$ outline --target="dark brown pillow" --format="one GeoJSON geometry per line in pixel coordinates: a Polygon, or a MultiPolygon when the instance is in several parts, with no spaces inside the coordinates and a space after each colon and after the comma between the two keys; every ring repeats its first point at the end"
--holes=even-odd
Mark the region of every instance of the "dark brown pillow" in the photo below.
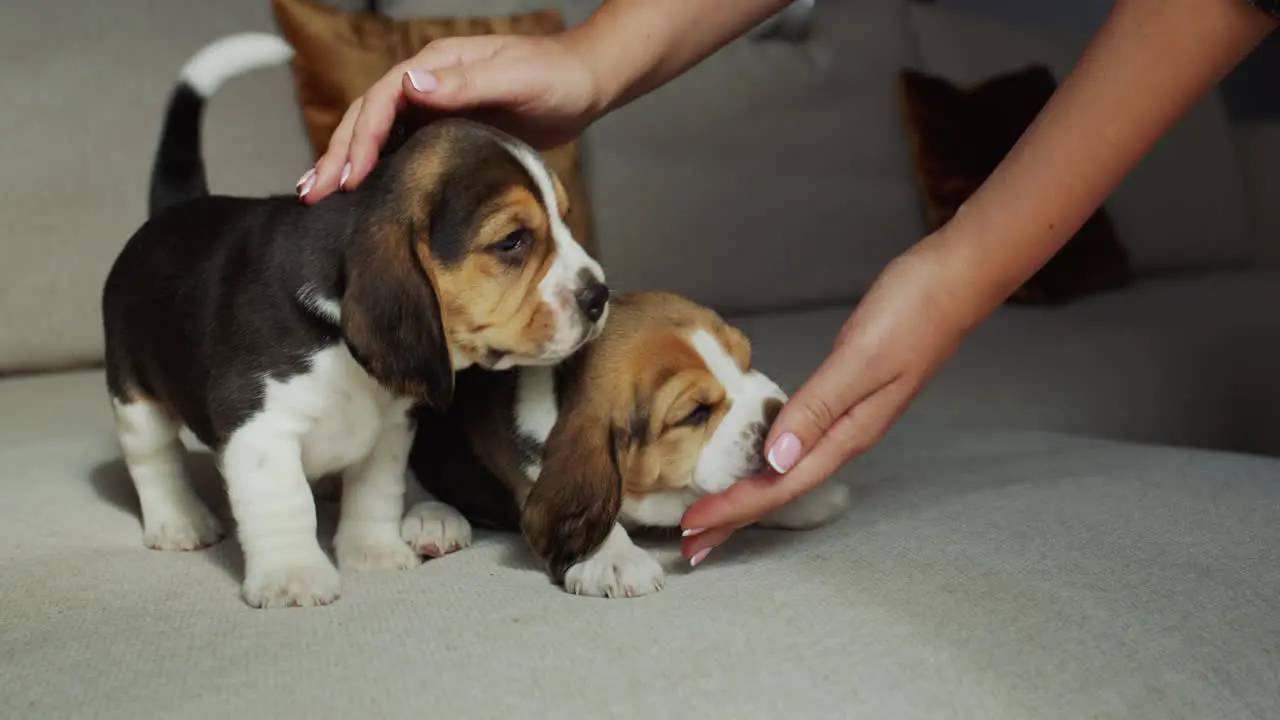
{"type": "MultiPolygon", "coordinates": [[[[395,21],[374,13],[348,11],[309,0],[273,0],[275,17],[284,38],[294,47],[296,53],[291,66],[301,110],[315,158],[321,156],[347,108],[397,63],[411,57],[432,40],[448,37],[497,33],[508,34],[549,35],[564,29],[564,22],[558,10],[543,10],[496,17],[426,18],[395,21]]],[[[579,141],[575,140],[542,153],[565,186],[571,209],[567,222],[576,239],[592,256],[596,256],[591,210],[585,187],[579,141]]],[[[420,110],[404,114],[417,124],[439,118],[438,114],[420,110]]]]}
{"type": "MultiPolygon", "coordinates": [[[[908,69],[900,73],[900,95],[928,223],[935,230],[945,224],[1000,163],[1057,89],[1056,81],[1047,66],[1033,65],[1017,71],[996,76],[972,88],[962,88],[943,78],[908,69]]],[[[1112,290],[1126,285],[1132,278],[1128,255],[1106,210],[1100,207],[1055,256],[1009,298],[1009,302],[1027,304],[1057,304],[1088,294],[1112,290]]]]}

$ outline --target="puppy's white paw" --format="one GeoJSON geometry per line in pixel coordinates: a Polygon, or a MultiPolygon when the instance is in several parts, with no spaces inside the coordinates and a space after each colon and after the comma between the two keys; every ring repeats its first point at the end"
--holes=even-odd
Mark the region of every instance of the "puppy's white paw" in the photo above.
{"type": "Polygon", "coordinates": [[[207,548],[221,541],[226,535],[220,522],[207,507],[198,502],[185,505],[175,505],[166,508],[164,513],[153,512],[151,516],[144,517],[143,544],[150,549],[174,551],[189,551],[207,548]]]}
{"type": "Polygon", "coordinates": [[[313,607],[327,605],[335,601],[340,593],[341,584],[339,572],[318,547],[312,552],[300,557],[252,563],[242,587],[243,597],[248,604],[256,608],[313,607]]]}
{"type": "Polygon", "coordinates": [[[815,528],[830,522],[839,516],[850,504],[850,492],[848,487],[842,483],[832,480],[818,486],[764,517],[759,523],[762,527],[768,527],[798,530],[815,528]]]}
{"type": "Polygon", "coordinates": [[[421,564],[421,560],[415,552],[397,537],[365,537],[345,535],[339,535],[335,540],[335,554],[339,568],[344,571],[405,570],[414,568],[421,564]]]}
{"type": "Polygon", "coordinates": [[[589,559],[570,567],[565,576],[564,587],[573,594],[606,598],[637,597],[657,592],[664,587],[664,573],[660,564],[644,549],[629,543],[621,546],[603,546],[589,559]]]}
{"type": "Polygon", "coordinates": [[[439,557],[470,545],[472,541],[472,528],[464,516],[450,505],[433,500],[420,502],[412,507],[406,515],[401,524],[401,538],[418,554],[433,557],[439,557]]]}

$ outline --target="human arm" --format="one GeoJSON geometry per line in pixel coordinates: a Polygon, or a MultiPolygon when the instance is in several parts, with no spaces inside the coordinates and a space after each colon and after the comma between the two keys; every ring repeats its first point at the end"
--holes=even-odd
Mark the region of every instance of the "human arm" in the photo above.
{"type": "Polygon", "coordinates": [[[1242,0],[1118,0],[1109,18],[1069,76],[1000,165],[946,225],[917,243],[885,269],[838,335],[832,353],[783,408],[766,441],[777,472],[740,483],[691,507],[683,519],[685,556],[699,561],[734,531],[824,481],[848,460],[873,446],[905,410],[918,391],[954,353],[966,335],[1062,247],[1148,151],[1186,111],[1276,27],[1277,20],[1242,0]]]}
{"type": "Polygon", "coordinates": [[[447,112],[472,113],[545,149],[571,139],[597,118],[648,93],[682,73],[786,5],[788,0],[607,0],[581,25],[551,36],[488,35],[447,38],[430,43],[414,57],[392,68],[349,108],[313,171],[301,178],[298,190],[312,204],[341,187],[356,187],[373,168],[398,112],[409,103],[447,112]]]}

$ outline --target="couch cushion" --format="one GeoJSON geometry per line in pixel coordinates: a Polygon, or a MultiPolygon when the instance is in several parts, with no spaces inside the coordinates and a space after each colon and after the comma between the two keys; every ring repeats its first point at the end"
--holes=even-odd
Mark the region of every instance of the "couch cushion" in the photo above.
{"type": "Polygon", "coordinates": [[[1236,124],[1236,136],[1242,149],[1241,155],[1245,170],[1255,225],[1255,232],[1269,257],[1280,259],[1280,121],[1240,123],[1236,124]]]}
{"type": "MultiPolygon", "coordinates": [[[[102,357],[99,298],[107,270],[127,238],[145,218],[148,177],[164,108],[180,67],[205,44],[227,34],[245,30],[275,31],[269,4],[258,0],[122,0],[105,3],[94,0],[21,0],[5,3],[0,28],[0,97],[4,97],[5,129],[1,135],[0,214],[5,220],[0,255],[0,371],[97,361],[102,357]]],[[[228,83],[208,107],[204,129],[204,152],[213,191],[243,194],[290,192],[296,179],[311,163],[287,66],[246,75],[228,83]]]]}
{"type": "MultiPolygon", "coordinates": [[[[974,86],[959,87],[948,79],[908,68],[901,72],[899,84],[905,124],[909,132],[917,176],[931,231],[945,226],[998,166],[1055,92],[1057,84],[1049,68],[1039,64],[991,77],[974,86]]],[[[1126,250],[1116,234],[1114,223],[1105,208],[1098,208],[1055,255],[1010,295],[1009,302],[1029,304],[1054,304],[1067,302],[1079,296],[1123,287],[1132,279],[1126,250]]]]}
{"type": "MultiPolygon", "coordinates": [[[[923,235],[923,221],[895,93],[896,71],[914,58],[902,3],[896,0],[816,4],[810,36],[800,43],[738,39],[665,86],[601,119],[584,134],[588,184],[600,252],[612,285],[620,290],[661,289],[679,292],[721,309],[738,310],[847,299],[864,290],[889,260],[923,235]]],[[[584,19],[599,0],[487,0],[483,2],[400,0],[384,4],[385,13],[398,18],[453,12],[463,5],[476,15],[542,7],[562,8],[567,22],[584,19]]]]}
{"type": "MultiPolygon", "coordinates": [[[[1280,461],[1141,447],[1034,433],[924,424],[908,418],[840,478],[854,486],[857,504],[839,524],[809,533],[744,531],[689,574],[668,542],[651,544],[670,571],[665,591],[635,600],[597,600],[566,595],[532,568],[517,536],[480,533],[474,547],[408,572],[376,572],[346,577],[344,597],[324,609],[257,611],[238,599],[240,561],[233,541],[196,553],[163,553],[143,548],[133,493],[116,457],[99,375],[89,373],[0,382],[0,638],[0,717],[143,717],[635,717],[775,717],[1010,718],[1152,717],[1241,718],[1262,716],[1280,703],[1273,659],[1280,623],[1274,600],[1280,593],[1280,461]]],[[[335,508],[320,508],[322,534],[331,534],[335,508]]],[[[198,477],[211,487],[208,459],[197,456],[198,477]]]]}
{"type": "MultiPolygon", "coordinates": [[[[1130,251],[1135,268],[1146,270],[1236,264],[1269,256],[1251,229],[1247,192],[1237,147],[1223,100],[1216,88],[1186,113],[1130,173],[1105,203],[1115,220],[1122,241],[1130,251]]],[[[1048,64],[1061,84],[1092,38],[1022,27],[931,4],[908,2],[922,70],[968,85],[1034,63],[1048,64]]]]}
{"type": "MultiPolygon", "coordinates": [[[[969,336],[956,355],[921,392],[908,412],[910,416],[961,424],[1038,429],[1144,442],[1184,445],[1280,455],[1280,328],[1280,271],[1260,270],[1148,279],[1121,291],[1088,297],[1058,308],[1002,307],[969,336]]],[[[798,387],[821,362],[852,306],[840,306],[807,312],[783,313],[733,318],[754,340],[756,365],[775,374],[788,391],[798,387]]]]}

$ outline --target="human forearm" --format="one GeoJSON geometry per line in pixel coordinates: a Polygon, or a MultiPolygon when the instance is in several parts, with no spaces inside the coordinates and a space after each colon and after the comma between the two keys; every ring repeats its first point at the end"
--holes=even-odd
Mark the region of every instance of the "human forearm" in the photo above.
{"type": "Polygon", "coordinates": [[[625,105],[679,75],[788,4],[788,0],[606,0],[587,21],[566,33],[564,38],[582,52],[596,73],[602,113],[625,105]]]}
{"type": "Polygon", "coordinates": [[[1274,27],[1277,22],[1242,0],[1119,0],[1112,14],[1080,62],[1005,160],[944,228],[922,243],[934,246],[948,265],[955,267],[969,324],[980,320],[1059,250],[1167,130],[1274,27]]]}

